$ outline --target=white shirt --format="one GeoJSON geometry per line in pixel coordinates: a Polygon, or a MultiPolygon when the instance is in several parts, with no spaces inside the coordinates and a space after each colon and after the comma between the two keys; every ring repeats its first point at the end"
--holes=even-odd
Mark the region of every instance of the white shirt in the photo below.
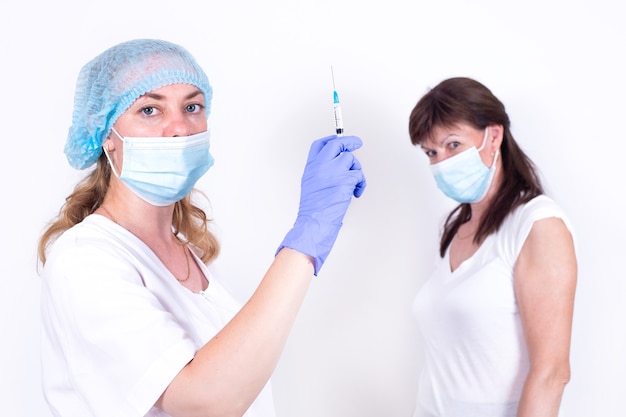
{"type": "MultiPolygon", "coordinates": [[[[149,248],[133,234],[102,216],[90,215],[82,222],[65,232],[53,245],[42,273],[42,357],[44,394],[54,415],[62,417],[147,417],[168,416],[153,405],[176,375],[194,356],[196,351],[224,327],[240,307],[215,276],[213,269],[209,269],[194,255],[209,282],[207,290],[201,293],[193,293],[181,285],[149,248]]],[[[250,417],[271,417],[275,415],[269,382],[245,416],[250,417]]]]}
{"type": "Polygon", "coordinates": [[[529,368],[529,359],[514,287],[514,266],[523,245],[535,221],[550,217],[562,218],[571,231],[569,223],[561,209],[547,196],[538,196],[524,206],[518,208],[506,218],[499,231],[487,238],[473,256],[466,260],[452,273],[450,267],[449,251],[438,260],[432,275],[417,295],[413,306],[413,310],[424,338],[426,358],[420,379],[415,417],[429,416],[462,417],[474,416],[489,417],[514,417],[529,368]]]}

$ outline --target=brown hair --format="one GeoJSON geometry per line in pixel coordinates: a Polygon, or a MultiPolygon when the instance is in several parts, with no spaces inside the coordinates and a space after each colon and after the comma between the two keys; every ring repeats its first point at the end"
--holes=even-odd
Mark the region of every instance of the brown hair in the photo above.
{"type": "MultiPolygon", "coordinates": [[[[41,236],[38,247],[38,257],[43,265],[46,261],[46,253],[49,246],[65,231],[82,221],[100,207],[108,189],[111,173],[111,169],[103,152],[99,158],[95,169],[77,184],[73,192],[66,199],[65,203],[61,208],[57,217],[50,223],[41,236]]],[[[192,203],[190,194],[175,204],[172,223],[176,235],[183,234],[186,240],[201,251],[201,258],[203,262],[207,263],[216,258],[219,252],[219,244],[217,238],[208,228],[209,220],[204,210],[192,203]]]]}
{"type": "MultiPolygon", "coordinates": [[[[510,121],[502,102],[494,96],[490,90],[482,84],[472,79],[460,77],[444,80],[425,94],[418,102],[410,114],[409,123],[409,133],[412,144],[419,145],[429,138],[434,127],[450,127],[463,123],[470,125],[477,129],[484,129],[491,124],[503,125],[503,140],[500,148],[503,171],[503,180],[491,205],[481,220],[473,241],[478,244],[489,235],[496,232],[510,213],[516,208],[544,192],[535,165],[516,143],[510,130],[510,121]]],[[[440,243],[440,256],[443,257],[459,227],[471,219],[472,213],[470,204],[460,204],[448,216],[445,222],[440,243]]]]}

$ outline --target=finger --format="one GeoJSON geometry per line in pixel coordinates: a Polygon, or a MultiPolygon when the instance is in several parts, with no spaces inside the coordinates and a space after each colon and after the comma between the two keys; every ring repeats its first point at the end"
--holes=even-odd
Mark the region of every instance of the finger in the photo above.
{"type": "Polygon", "coordinates": [[[362,140],[356,136],[335,136],[328,139],[318,153],[318,157],[322,158],[325,160],[329,160],[333,159],[344,152],[351,152],[362,147],[362,140]]]}
{"type": "Polygon", "coordinates": [[[345,151],[341,153],[335,158],[328,162],[329,166],[333,165],[337,169],[351,170],[354,169],[360,169],[360,163],[354,155],[350,152],[345,151]]]}
{"type": "Polygon", "coordinates": [[[335,160],[340,162],[340,166],[348,170],[363,170],[360,161],[350,152],[344,152],[338,156],[335,160]]]}
{"type": "Polygon", "coordinates": [[[358,168],[352,169],[348,172],[352,178],[354,186],[353,193],[354,197],[358,198],[362,195],[367,185],[366,179],[364,174],[360,167],[360,163],[358,168]]]}
{"type": "MultiPolygon", "coordinates": [[[[362,179],[359,181],[355,187],[353,195],[354,195],[354,197],[358,198],[362,195],[365,190],[367,183],[364,175],[362,175],[362,179]]],[[[361,172],[362,174],[362,171],[358,171],[361,172]]]]}
{"type": "MultiPolygon", "coordinates": [[[[351,153],[349,153],[352,157],[352,162],[349,168],[351,172],[358,173],[359,177],[354,189],[353,193],[354,197],[358,198],[362,195],[366,188],[367,184],[362,168],[360,161],[351,153]]],[[[346,154],[348,153],[343,153],[346,154]]]]}
{"type": "Polygon", "coordinates": [[[351,194],[358,198],[362,195],[367,185],[366,179],[364,173],[360,167],[360,163],[354,157],[355,163],[353,164],[353,168],[336,174],[333,178],[344,178],[344,180],[338,180],[346,185],[351,184],[352,189],[351,194]]]}
{"type": "Polygon", "coordinates": [[[333,135],[315,140],[311,145],[309,152],[308,160],[310,160],[317,156],[322,148],[324,148],[328,141],[332,140],[333,138],[337,137],[336,135],[333,135]]]}
{"type": "Polygon", "coordinates": [[[360,170],[362,169],[360,161],[352,154],[349,154],[353,156],[352,164],[349,169],[354,170],[360,170]]]}

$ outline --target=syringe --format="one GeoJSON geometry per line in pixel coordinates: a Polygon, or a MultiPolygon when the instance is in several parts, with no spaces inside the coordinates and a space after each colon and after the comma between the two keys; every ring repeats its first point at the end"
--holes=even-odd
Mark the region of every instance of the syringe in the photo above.
{"type": "Polygon", "coordinates": [[[333,104],[334,118],[336,134],[339,136],[343,135],[343,124],[340,103],[338,95],[335,86],[334,73],[332,65],[331,68],[331,72],[333,84],[333,104]]]}

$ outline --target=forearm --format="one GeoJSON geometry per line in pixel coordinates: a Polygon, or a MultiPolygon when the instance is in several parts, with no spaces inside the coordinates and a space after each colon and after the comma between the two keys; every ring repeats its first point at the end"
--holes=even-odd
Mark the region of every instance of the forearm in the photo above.
{"type": "Polygon", "coordinates": [[[531,372],[527,378],[519,405],[517,417],[557,417],[559,412],[561,401],[565,386],[569,380],[569,370],[566,366],[550,372],[531,372]]]}
{"type": "Polygon", "coordinates": [[[313,276],[313,268],[310,258],[290,249],[283,249],[279,253],[257,289],[250,299],[228,325],[198,351],[194,359],[184,368],[161,398],[159,405],[174,416],[217,415],[241,415],[251,404],[267,382],[272,373],[281,354],[292,326],[313,276]]]}

